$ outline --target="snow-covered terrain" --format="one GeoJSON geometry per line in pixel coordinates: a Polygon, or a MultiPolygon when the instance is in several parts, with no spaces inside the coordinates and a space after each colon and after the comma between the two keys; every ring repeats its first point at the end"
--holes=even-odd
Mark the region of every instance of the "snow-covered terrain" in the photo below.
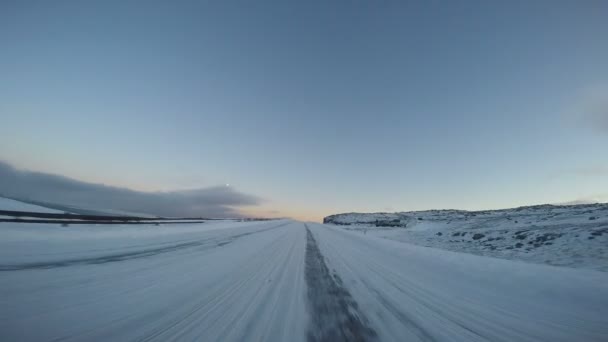
{"type": "Polygon", "coordinates": [[[566,206],[543,205],[500,210],[477,211],[443,210],[391,213],[350,213],[333,215],[325,218],[323,222],[339,225],[344,229],[354,231],[362,234],[448,250],[509,259],[516,259],[530,262],[597,270],[608,271],[608,204],[589,204],[566,206]]]}
{"type": "Polygon", "coordinates": [[[290,222],[273,221],[248,223],[216,222],[208,224],[149,226],[83,226],[64,228],[50,225],[14,224],[0,228],[0,341],[40,341],[63,340],[75,341],[188,340],[228,341],[243,340],[290,340],[291,335],[305,337],[306,318],[305,292],[303,280],[304,230],[290,222]]]}
{"type": "Polygon", "coordinates": [[[13,211],[24,211],[46,213],[63,213],[63,211],[48,208],[19,201],[3,197],[0,196],[0,210],[13,211]]]}
{"type": "Polygon", "coordinates": [[[253,222],[220,221],[175,225],[77,225],[65,227],[56,224],[0,223],[0,341],[395,341],[608,341],[608,273],[504,260],[417,246],[345,230],[341,227],[284,220],[253,222]]]}

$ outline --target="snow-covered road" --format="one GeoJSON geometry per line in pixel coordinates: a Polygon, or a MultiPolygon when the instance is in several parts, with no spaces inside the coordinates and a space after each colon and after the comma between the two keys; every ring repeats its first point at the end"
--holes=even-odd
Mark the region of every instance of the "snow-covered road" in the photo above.
{"type": "Polygon", "coordinates": [[[60,226],[39,224],[3,224],[0,228],[0,341],[172,341],[330,341],[353,340],[386,341],[608,341],[608,273],[529,264],[420,247],[346,231],[336,227],[284,220],[261,222],[213,222],[172,226],[60,226]]]}

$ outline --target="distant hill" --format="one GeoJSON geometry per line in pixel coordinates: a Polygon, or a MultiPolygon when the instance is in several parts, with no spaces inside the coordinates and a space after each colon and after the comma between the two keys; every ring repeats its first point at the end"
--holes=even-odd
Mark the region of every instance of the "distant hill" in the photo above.
{"type": "Polygon", "coordinates": [[[347,213],[328,216],[324,218],[324,223],[338,225],[345,229],[388,239],[449,250],[509,259],[517,259],[531,262],[608,271],[608,203],[600,204],[560,205],[541,205],[520,207],[511,209],[475,211],[455,210],[437,210],[384,213],[347,213]]]}

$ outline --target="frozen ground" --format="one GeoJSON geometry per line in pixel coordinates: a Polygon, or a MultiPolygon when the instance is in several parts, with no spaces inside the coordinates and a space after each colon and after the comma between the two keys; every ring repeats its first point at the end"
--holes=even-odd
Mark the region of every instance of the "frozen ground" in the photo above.
{"type": "Polygon", "coordinates": [[[344,229],[368,235],[425,246],[500,258],[521,260],[536,263],[604,271],[608,271],[608,204],[592,204],[588,205],[560,206],[544,205],[501,210],[494,210],[473,212],[453,210],[437,210],[414,212],[361,214],[353,213],[333,215],[325,218],[325,222],[338,225],[344,229]]]}
{"type": "Polygon", "coordinates": [[[205,223],[174,225],[61,226],[56,224],[0,223],[0,341],[382,341],[608,341],[608,273],[511,261],[422,247],[345,230],[340,227],[283,220],[259,222],[210,221],[205,223]]]}

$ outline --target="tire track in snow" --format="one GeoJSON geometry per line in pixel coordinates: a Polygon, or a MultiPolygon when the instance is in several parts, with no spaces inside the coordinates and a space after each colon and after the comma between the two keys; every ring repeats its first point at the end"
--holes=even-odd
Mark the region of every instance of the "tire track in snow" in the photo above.
{"type": "MultiPolygon", "coordinates": [[[[175,316],[169,324],[158,327],[151,333],[136,340],[141,341],[192,340],[194,335],[199,339],[204,335],[206,340],[222,341],[286,341],[290,335],[294,333],[293,325],[285,324],[280,330],[273,325],[289,316],[291,310],[287,310],[283,304],[286,297],[298,304],[298,296],[291,295],[292,291],[299,288],[293,280],[304,274],[303,270],[291,267],[300,255],[304,256],[297,247],[301,239],[286,230],[284,234],[276,235],[272,242],[266,245],[251,257],[245,260],[215,287],[206,289],[200,298],[194,297],[191,302],[198,302],[181,314],[175,316]],[[205,332],[198,336],[191,333],[197,330],[205,332]],[[271,315],[273,319],[262,319],[271,315]],[[200,326],[207,326],[207,328],[200,330],[200,326]],[[236,311],[229,308],[239,307],[236,311]],[[285,262],[270,262],[279,260],[285,262]]],[[[304,321],[300,318],[297,322],[304,321]]]]}
{"type": "Polygon", "coordinates": [[[259,233],[285,226],[288,223],[284,223],[271,227],[251,232],[247,232],[225,237],[204,239],[195,241],[160,247],[139,250],[100,256],[84,258],[63,260],[46,262],[37,262],[18,264],[8,264],[0,265],[0,272],[39,269],[48,269],[80,265],[103,264],[112,262],[116,262],[147,257],[194,247],[202,247],[209,249],[224,246],[233,242],[237,239],[249,235],[259,233]]]}
{"type": "Polygon", "coordinates": [[[305,225],[307,233],[305,264],[305,278],[308,288],[307,292],[311,313],[311,324],[308,334],[308,341],[314,342],[337,341],[377,341],[377,333],[368,325],[367,320],[359,311],[357,303],[343,286],[341,278],[336,274],[331,274],[312,234],[307,225],[305,225]]]}

